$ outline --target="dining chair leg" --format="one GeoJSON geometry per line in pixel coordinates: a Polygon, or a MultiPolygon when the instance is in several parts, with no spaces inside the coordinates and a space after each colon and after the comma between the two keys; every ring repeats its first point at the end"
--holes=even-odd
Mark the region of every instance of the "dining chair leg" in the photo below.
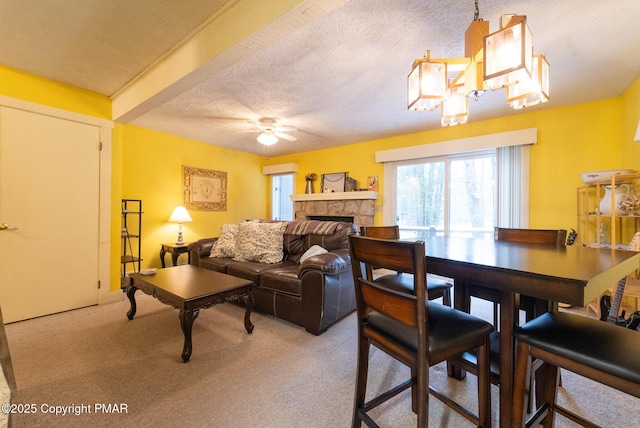
{"type": "Polygon", "coordinates": [[[558,383],[558,366],[547,364],[547,368],[544,389],[544,405],[549,404],[549,411],[543,422],[543,428],[551,428],[554,426],[555,414],[555,405],[557,397],[558,383]]]}
{"type": "Polygon", "coordinates": [[[512,413],[512,428],[519,428],[523,427],[526,419],[526,415],[524,409],[526,399],[531,394],[530,383],[531,358],[529,356],[529,346],[525,343],[518,343],[516,347],[516,357],[514,369],[515,374],[514,381],[514,389],[512,413]]]}
{"type": "Polygon", "coordinates": [[[414,413],[418,414],[419,409],[418,405],[419,401],[418,386],[418,381],[417,383],[418,375],[417,368],[411,367],[411,378],[413,383],[411,387],[412,410],[414,413]]]}
{"type": "Polygon", "coordinates": [[[477,358],[478,372],[477,380],[478,392],[478,422],[479,426],[486,428],[491,428],[491,389],[490,354],[490,344],[488,336],[483,345],[478,348],[478,354],[477,358]],[[485,373],[482,375],[479,373],[485,373]]]}
{"type": "Polygon", "coordinates": [[[452,306],[451,295],[451,293],[450,288],[443,291],[443,304],[450,307],[452,306]]]}
{"type": "Polygon", "coordinates": [[[360,339],[358,343],[358,358],[357,365],[356,384],[352,422],[352,428],[361,428],[362,420],[359,413],[364,410],[365,399],[368,376],[369,350],[370,350],[370,340],[363,335],[360,335],[360,339]]]}
{"type": "Polygon", "coordinates": [[[418,421],[417,426],[419,428],[428,428],[429,406],[429,367],[424,365],[417,368],[417,378],[415,379],[414,388],[417,384],[417,404],[418,421]]]}

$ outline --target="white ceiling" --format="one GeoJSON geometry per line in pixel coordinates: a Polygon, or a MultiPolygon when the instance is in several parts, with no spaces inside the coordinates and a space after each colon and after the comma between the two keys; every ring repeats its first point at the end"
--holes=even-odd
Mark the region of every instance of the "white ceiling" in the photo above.
{"type": "MultiPolygon", "coordinates": [[[[440,112],[413,112],[406,109],[406,77],[414,60],[430,49],[432,57],[459,57],[464,55],[464,32],[474,17],[474,0],[304,0],[267,25],[192,70],[189,75],[137,100],[114,120],[256,154],[264,155],[264,147],[256,142],[253,122],[262,117],[274,117],[280,125],[298,127],[296,143],[282,140],[267,149],[269,157],[439,128],[440,112]]],[[[81,1],[57,0],[40,1],[2,0],[0,8],[0,64],[104,94],[116,99],[136,90],[140,80],[160,67],[162,61],[206,28],[215,28],[219,18],[231,10],[257,3],[283,6],[278,0],[180,0],[85,0],[81,1]]],[[[512,13],[527,15],[536,53],[545,53],[551,67],[551,101],[526,111],[551,108],[620,95],[640,76],[640,24],[640,0],[523,0],[517,1],[479,0],[480,17],[490,22],[491,32],[498,29],[500,15],[512,13]]],[[[522,113],[509,108],[504,101],[504,90],[486,93],[470,106],[470,122],[522,113]]]]}

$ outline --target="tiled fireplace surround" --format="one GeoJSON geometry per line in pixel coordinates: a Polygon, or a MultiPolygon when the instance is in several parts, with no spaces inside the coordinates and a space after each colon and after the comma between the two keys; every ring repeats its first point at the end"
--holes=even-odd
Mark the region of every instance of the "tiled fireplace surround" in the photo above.
{"type": "Polygon", "coordinates": [[[373,226],[374,220],[375,202],[377,198],[377,192],[365,191],[361,192],[343,192],[308,194],[292,195],[291,199],[294,203],[295,220],[306,220],[309,216],[348,217],[354,217],[353,223],[359,228],[362,226],[373,226]]]}

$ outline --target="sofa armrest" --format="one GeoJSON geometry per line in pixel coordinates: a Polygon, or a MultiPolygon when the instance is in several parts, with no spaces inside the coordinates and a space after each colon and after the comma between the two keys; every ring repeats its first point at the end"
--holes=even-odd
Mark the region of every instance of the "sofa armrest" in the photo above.
{"type": "Polygon", "coordinates": [[[324,274],[337,274],[351,269],[351,265],[349,251],[348,249],[337,249],[326,253],[310,257],[300,264],[298,271],[298,277],[301,278],[306,273],[310,271],[319,271],[324,274]]]}
{"type": "Polygon", "coordinates": [[[201,258],[209,257],[212,248],[214,244],[218,238],[206,238],[193,242],[189,246],[189,251],[191,259],[191,264],[198,266],[201,258]]]}

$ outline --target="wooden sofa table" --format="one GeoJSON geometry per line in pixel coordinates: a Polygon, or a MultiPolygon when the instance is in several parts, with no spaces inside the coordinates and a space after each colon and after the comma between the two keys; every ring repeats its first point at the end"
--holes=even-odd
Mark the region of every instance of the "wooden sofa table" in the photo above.
{"type": "Polygon", "coordinates": [[[186,364],[189,360],[192,352],[192,326],[199,313],[200,309],[205,309],[221,303],[243,299],[246,306],[244,321],[246,331],[250,334],[254,327],[250,320],[250,316],[253,306],[253,283],[248,280],[189,265],[182,265],[170,268],[157,270],[154,275],[144,275],[140,273],[130,273],[130,280],[125,290],[131,305],[130,309],[127,313],[127,317],[132,320],[136,313],[135,292],[139,289],[157,299],[161,302],[180,310],[179,318],[184,336],[184,345],[181,357],[186,364]]]}

